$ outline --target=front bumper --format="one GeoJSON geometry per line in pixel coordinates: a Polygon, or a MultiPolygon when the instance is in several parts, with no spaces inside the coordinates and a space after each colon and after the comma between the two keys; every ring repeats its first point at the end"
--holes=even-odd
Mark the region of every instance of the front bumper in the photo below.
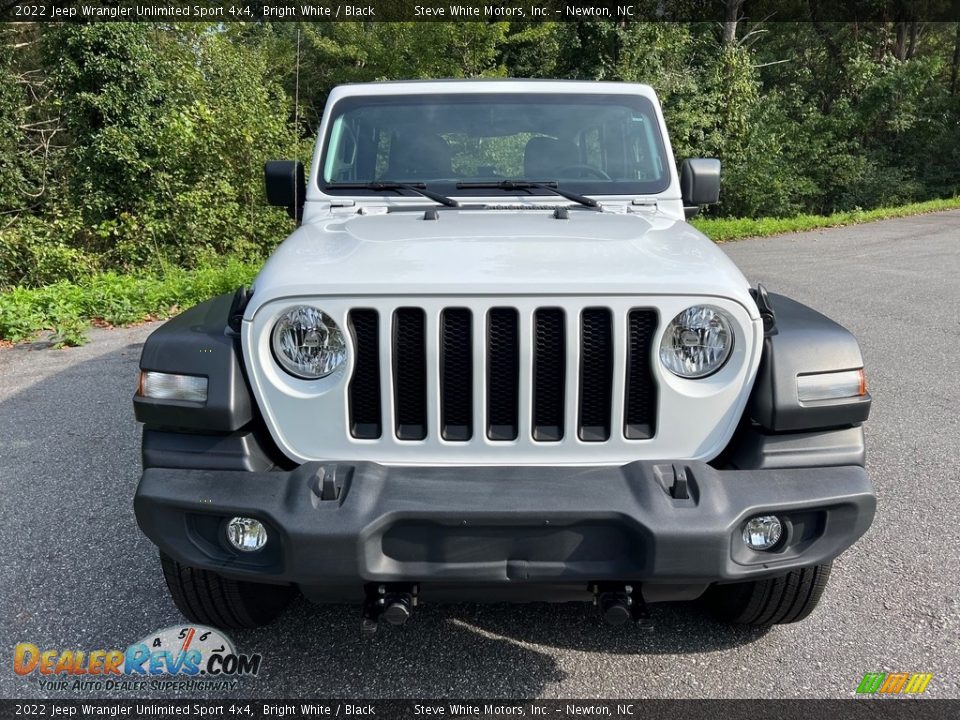
{"type": "Polygon", "coordinates": [[[875,511],[874,491],[865,470],[859,466],[751,471],[718,470],[700,462],[667,463],[635,462],[619,467],[427,467],[308,463],[290,472],[217,471],[150,468],[144,472],[135,497],[135,513],[141,529],[160,549],[180,562],[240,579],[295,584],[305,588],[360,588],[367,583],[395,582],[450,585],[578,584],[605,581],[702,586],[707,583],[746,580],[830,561],[852,544],[868,529],[875,511]],[[752,515],[774,513],[786,518],[786,541],[774,552],[752,552],[741,542],[742,523],[752,515]],[[260,552],[238,553],[225,542],[224,524],[237,515],[259,518],[268,528],[269,542],[260,552]],[[686,470],[687,498],[674,498],[670,491],[677,467],[686,470]]]}

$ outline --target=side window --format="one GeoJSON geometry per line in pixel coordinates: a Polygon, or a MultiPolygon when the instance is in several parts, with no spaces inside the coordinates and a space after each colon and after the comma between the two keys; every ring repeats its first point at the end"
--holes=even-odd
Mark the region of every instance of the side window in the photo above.
{"type": "Polygon", "coordinates": [[[655,180],[663,175],[662,161],[656,148],[656,142],[650,122],[645,116],[635,116],[626,130],[627,170],[630,178],[643,181],[655,180]]]}
{"type": "Polygon", "coordinates": [[[335,150],[328,155],[324,175],[329,181],[336,182],[352,181],[356,179],[358,161],[359,141],[356,128],[350,123],[339,120],[333,131],[331,146],[335,150]]]}
{"type": "Polygon", "coordinates": [[[603,170],[606,164],[604,159],[602,145],[602,127],[596,126],[580,132],[579,140],[581,162],[596,168],[603,170]]]}
{"type": "Polygon", "coordinates": [[[376,160],[374,177],[378,179],[384,178],[388,166],[392,137],[390,133],[377,129],[375,143],[376,151],[375,156],[376,160]]]}

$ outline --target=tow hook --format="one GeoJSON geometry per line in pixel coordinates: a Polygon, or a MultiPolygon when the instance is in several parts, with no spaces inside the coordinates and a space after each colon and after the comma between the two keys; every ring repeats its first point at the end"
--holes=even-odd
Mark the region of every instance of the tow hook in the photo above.
{"type": "Polygon", "coordinates": [[[649,631],[653,629],[647,607],[639,593],[635,595],[633,585],[610,583],[597,583],[592,586],[594,597],[594,604],[598,606],[602,617],[606,624],[612,626],[620,626],[625,624],[629,621],[633,621],[638,628],[649,631]]]}
{"type": "Polygon", "coordinates": [[[418,595],[419,587],[415,584],[405,584],[387,583],[367,586],[361,622],[361,635],[370,637],[376,633],[380,625],[381,620],[391,625],[398,626],[405,624],[410,617],[418,603],[418,595]]]}

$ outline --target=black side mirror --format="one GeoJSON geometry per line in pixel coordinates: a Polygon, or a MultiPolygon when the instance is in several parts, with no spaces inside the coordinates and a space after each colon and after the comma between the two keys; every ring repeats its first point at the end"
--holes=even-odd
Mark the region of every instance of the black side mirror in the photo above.
{"type": "Polygon", "coordinates": [[[265,162],[264,171],[267,202],[271,205],[286,208],[289,216],[299,222],[302,218],[303,206],[305,202],[306,190],[304,165],[299,161],[287,160],[265,162]]]}
{"type": "Polygon", "coordinates": [[[719,202],[721,164],[718,159],[704,158],[684,160],[681,167],[680,183],[681,193],[687,217],[692,217],[696,215],[701,205],[712,204],[719,202]]]}

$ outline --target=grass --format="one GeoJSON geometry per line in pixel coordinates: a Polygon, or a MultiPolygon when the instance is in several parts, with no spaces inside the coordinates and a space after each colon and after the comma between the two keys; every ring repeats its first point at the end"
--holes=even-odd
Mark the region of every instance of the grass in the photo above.
{"type": "MultiPolygon", "coordinates": [[[[194,270],[176,269],[161,275],[101,273],[79,284],[63,281],[39,289],[17,288],[0,293],[0,340],[14,343],[28,340],[45,330],[53,332],[52,341],[56,347],[85,344],[87,330],[92,322],[113,325],[128,325],[146,320],[166,318],[207,299],[250,283],[260,267],[227,257],[221,264],[194,270]]],[[[692,224],[716,242],[856,224],[878,220],[960,208],[960,197],[873,210],[845,212],[827,216],[804,215],[789,218],[733,219],[695,219],[692,224]]]]}
{"type": "Polygon", "coordinates": [[[960,208],[960,197],[941,199],[893,207],[868,210],[857,210],[824,216],[812,215],[802,215],[786,218],[761,218],[757,219],[739,218],[695,218],[691,224],[716,242],[720,243],[752,237],[762,237],[787,233],[860,224],[873,221],[915,215],[960,208]]]}
{"type": "Polygon", "coordinates": [[[92,321],[115,325],[126,325],[150,319],[165,318],[216,295],[231,291],[251,281],[259,267],[228,257],[220,265],[193,270],[175,269],[161,276],[127,275],[110,272],[99,274],[80,284],[65,281],[35,289],[17,288],[0,294],[0,338],[13,343],[27,340],[44,330],[53,330],[53,343],[58,346],[83,344],[86,340],[86,330],[92,321]]]}

